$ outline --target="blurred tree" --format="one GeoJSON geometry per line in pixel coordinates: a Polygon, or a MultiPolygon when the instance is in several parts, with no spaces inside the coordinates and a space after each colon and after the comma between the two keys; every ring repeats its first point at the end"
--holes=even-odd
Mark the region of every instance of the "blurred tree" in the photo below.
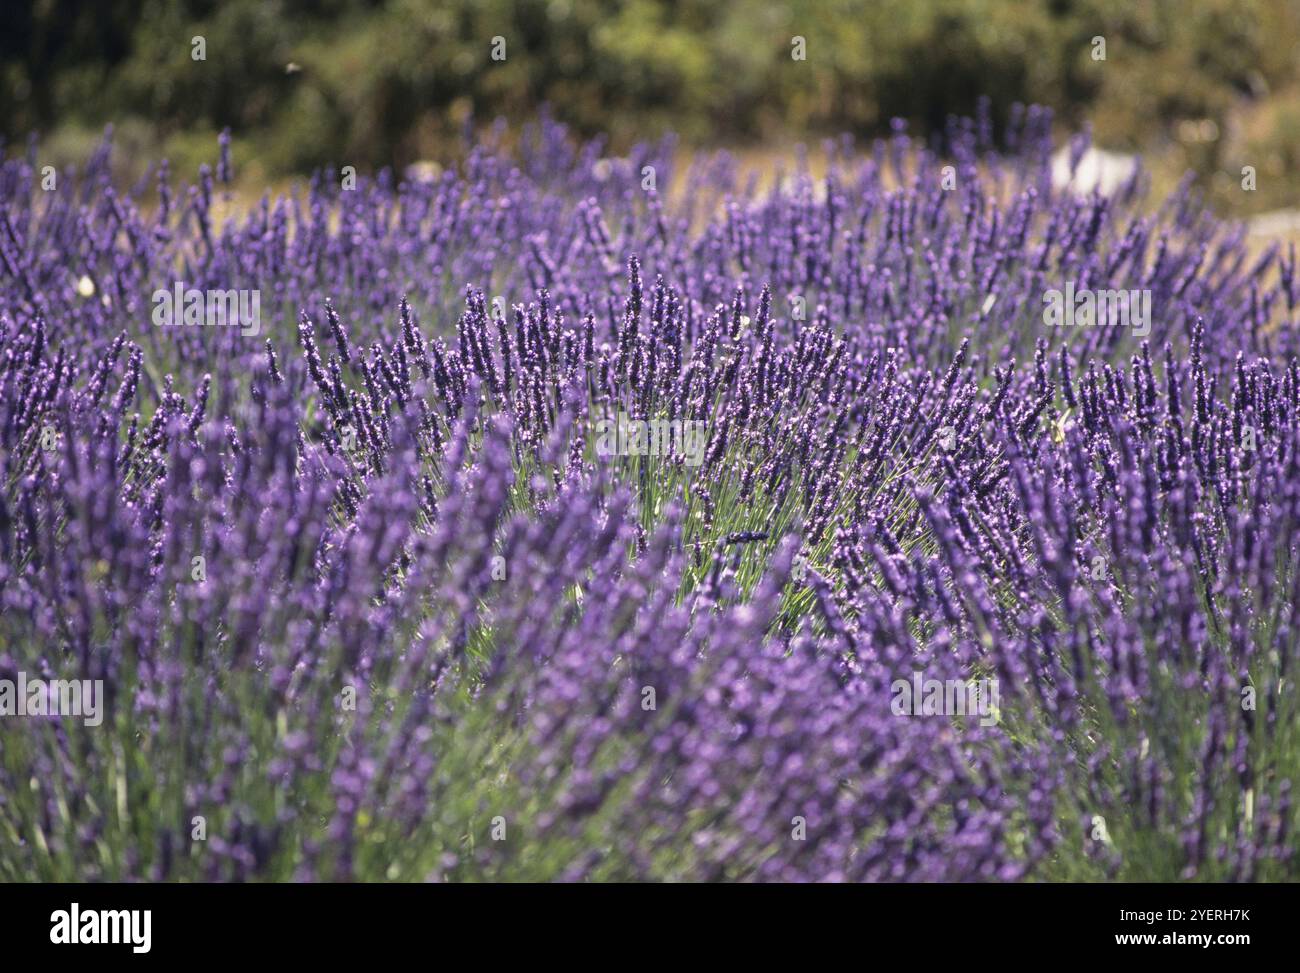
{"type": "Polygon", "coordinates": [[[1294,45],[1300,34],[1300,5],[1291,0],[1052,0],[1039,4],[1015,0],[730,0],[139,0],[36,0],[11,12],[0,42],[0,128],[11,138],[50,125],[90,128],[133,119],[172,152],[229,125],[267,173],[296,172],[339,160],[372,167],[443,154],[466,118],[526,117],[544,102],[579,134],[609,133],[616,148],[673,129],[695,143],[880,132],[896,114],[935,131],[951,114],[971,114],[980,95],[989,96],[998,123],[1016,101],[1050,103],[1069,127],[1090,119],[1100,140],[1117,147],[1150,147],[1154,140],[1184,144],[1189,161],[1203,169],[1229,162],[1228,136],[1241,105],[1300,85],[1294,45]],[[206,60],[192,60],[191,38],[205,38],[206,60]],[[1107,39],[1106,61],[1090,56],[1095,36],[1107,39]],[[805,38],[806,60],[791,58],[794,36],[805,38]],[[493,37],[505,39],[505,60],[491,59],[493,37]]]}

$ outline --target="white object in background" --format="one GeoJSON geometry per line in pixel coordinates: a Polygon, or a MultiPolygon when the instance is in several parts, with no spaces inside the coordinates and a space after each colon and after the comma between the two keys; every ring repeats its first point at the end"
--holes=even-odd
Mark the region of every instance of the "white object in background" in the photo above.
{"type": "Polygon", "coordinates": [[[1069,189],[1076,193],[1086,195],[1098,190],[1102,195],[1111,195],[1123,186],[1133,175],[1137,168],[1138,161],[1136,156],[1089,147],[1082,156],[1072,175],[1070,168],[1070,152],[1068,146],[1057,151],[1052,157],[1051,166],[1053,188],[1058,191],[1069,189]]]}

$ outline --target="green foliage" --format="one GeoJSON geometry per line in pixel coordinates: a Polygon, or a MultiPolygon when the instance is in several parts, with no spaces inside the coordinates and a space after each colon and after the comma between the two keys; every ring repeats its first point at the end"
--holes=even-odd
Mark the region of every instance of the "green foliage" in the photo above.
{"type": "Polygon", "coordinates": [[[185,133],[209,133],[229,125],[263,173],[274,176],[342,162],[369,168],[452,154],[447,143],[467,118],[524,117],[543,102],[580,134],[609,133],[618,146],[674,130],[691,142],[739,142],[797,134],[801,139],[838,131],[877,132],[895,115],[935,128],[951,114],[971,114],[977,97],[987,94],[1000,121],[1016,101],[1051,104],[1071,127],[1092,118],[1100,143],[1130,149],[1174,148],[1178,162],[1208,173],[1235,165],[1244,150],[1270,160],[1286,153],[1287,126],[1245,135],[1236,129],[1242,110],[1300,82],[1292,41],[1300,32],[1300,9],[1282,0],[1202,0],[1192,3],[1132,3],[1127,0],[917,0],[889,4],[842,0],[739,0],[724,4],[700,0],[452,0],[432,4],[423,0],[108,0],[93,5],[47,0],[15,13],[0,44],[0,125],[11,138],[54,125],[96,129],[109,121],[148,120],[162,149],[188,162],[185,133]],[[192,37],[206,39],[206,61],[191,59],[192,37]],[[1107,60],[1092,60],[1094,36],[1106,38],[1107,60]],[[806,38],[806,61],[791,58],[794,36],[806,38]],[[493,37],[505,38],[506,59],[491,58],[493,37]]]}

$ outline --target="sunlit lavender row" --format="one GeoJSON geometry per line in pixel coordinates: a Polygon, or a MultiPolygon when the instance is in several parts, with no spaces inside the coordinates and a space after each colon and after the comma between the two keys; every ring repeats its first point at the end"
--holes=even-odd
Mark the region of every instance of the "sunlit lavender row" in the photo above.
{"type": "Polygon", "coordinates": [[[1269,880],[1296,878],[1300,722],[1294,678],[1300,649],[1300,287],[1294,250],[1259,249],[1200,207],[1191,184],[1154,199],[1141,170],[1108,196],[1053,179],[1051,114],[1027,107],[996,138],[988,119],[952,120],[942,138],[831,142],[779,172],[745,173],[726,155],[686,157],[668,139],[617,157],[550,122],[468,136],[455,166],[371,175],[341,164],[286,197],[235,198],[228,139],[192,183],[162,164],[134,188],[114,180],[111,136],[80,171],[47,168],[39,141],[7,149],[0,192],[0,880],[714,881],[1269,880]]]}

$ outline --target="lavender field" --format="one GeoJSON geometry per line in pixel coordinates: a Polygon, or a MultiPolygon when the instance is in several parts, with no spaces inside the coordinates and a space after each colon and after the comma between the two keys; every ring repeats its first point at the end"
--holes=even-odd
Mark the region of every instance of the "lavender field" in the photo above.
{"type": "Polygon", "coordinates": [[[1245,231],[1203,209],[1190,185],[1155,199],[1141,169],[1108,196],[1053,186],[1051,112],[1025,108],[995,140],[988,119],[953,121],[942,137],[828,142],[825,177],[799,164],[751,179],[726,155],[687,158],[669,138],[614,158],[543,118],[521,132],[481,131],[460,165],[407,176],[327,169],[295,193],[238,206],[225,141],[194,180],[161,164],[125,192],[111,138],[76,171],[44,169],[38,145],[10,147],[0,187],[0,880],[356,881],[1247,881],[1296,879],[1300,631],[1300,284],[1294,247],[1248,248],[1245,231]]]}

